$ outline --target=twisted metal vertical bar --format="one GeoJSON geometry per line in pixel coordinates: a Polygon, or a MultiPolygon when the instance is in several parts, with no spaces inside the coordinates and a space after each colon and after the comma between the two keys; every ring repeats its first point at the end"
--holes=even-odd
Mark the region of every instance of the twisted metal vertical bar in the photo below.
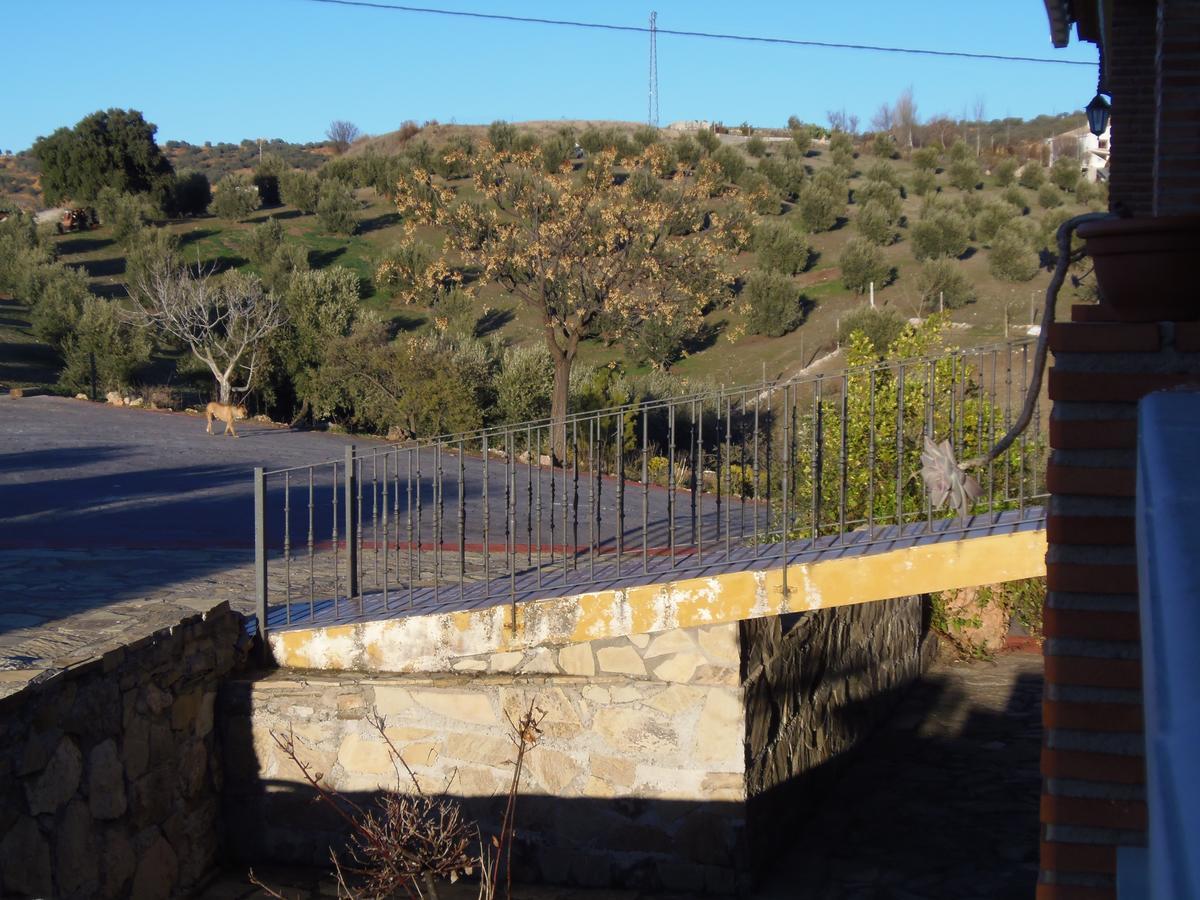
{"type": "Polygon", "coordinates": [[[291,556],[290,527],[290,472],[284,471],[284,533],[283,548],[285,568],[285,616],[287,624],[291,624],[290,573],[291,556]]]}

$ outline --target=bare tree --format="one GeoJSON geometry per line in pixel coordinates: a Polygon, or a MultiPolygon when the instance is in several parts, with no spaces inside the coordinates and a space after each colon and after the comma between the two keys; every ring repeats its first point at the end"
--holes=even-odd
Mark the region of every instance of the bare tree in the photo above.
{"type": "Polygon", "coordinates": [[[983,95],[978,95],[974,101],[973,110],[976,134],[976,155],[979,156],[981,152],[981,133],[986,110],[985,99],[983,95]]]}
{"type": "Polygon", "coordinates": [[[255,371],[265,357],[265,339],[286,322],[278,299],[271,293],[265,292],[258,278],[234,273],[218,278],[208,269],[193,277],[185,268],[162,266],[153,270],[136,284],[130,293],[134,303],[133,320],[185,345],[195,357],[206,364],[218,385],[220,403],[230,403],[234,392],[245,393],[253,384],[255,371]],[[241,385],[233,384],[240,374],[244,376],[241,385]]]}
{"type": "Polygon", "coordinates": [[[848,131],[847,124],[847,113],[844,108],[840,110],[828,110],[827,115],[831,131],[848,131]]]}
{"type": "Polygon", "coordinates": [[[871,120],[872,129],[877,132],[891,132],[895,124],[895,120],[892,107],[885,102],[879,108],[871,120]]]}
{"type": "Polygon", "coordinates": [[[911,84],[899,96],[893,108],[895,123],[910,152],[913,147],[913,131],[917,124],[917,107],[913,97],[913,90],[911,84]]]}
{"type": "Polygon", "coordinates": [[[858,135],[859,125],[859,117],[855,114],[851,114],[846,117],[846,127],[847,133],[853,136],[858,135]]]}
{"type": "Polygon", "coordinates": [[[355,140],[359,137],[361,133],[357,126],[347,120],[336,120],[331,123],[326,132],[327,138],[334,146],[337,153],[344,153],[355,140]]]}

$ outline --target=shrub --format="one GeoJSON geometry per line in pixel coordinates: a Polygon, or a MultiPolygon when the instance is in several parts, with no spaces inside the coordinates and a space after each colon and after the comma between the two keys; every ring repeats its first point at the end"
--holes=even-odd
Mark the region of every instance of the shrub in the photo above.
{"type": "Polygon", "coordinates": [[[752,245],[757,257],[757,264],[759,268],[788,275],[792,275],[803,271],[810,261],[811,250],[804,236],[796,229],[785,222],[774,220],[764,220],[755,225],[752,245]]]}
{"type": "Polygon", "coordinates": [[[659,370],[666,370],[685,353],[686,345],[696,337],[699,321],[682,316],[675,316],[669,320],[664,316],[651,316],[640,323],[637,328],[630,330],[623,341],[632,361],[638,365],[647,365],[659,370]]]}
{"type": "Polygon", "coordinates": [[[256,267],[261,269],[272,259],[284,240],[284,234],[282,226],[273,216],[269,216],[266,220],[250,229],[246,234],[244,241],[243,248],[250,262],[256,267]]]}
{"type": "Polygon", "coordinates": [[[997,186],[1002,187],[1007,187],[1013,184],[1016,178],[1017,166],[1017,161],[1010,157],[1002,160],[996,165],[993,171],[993,177],[997,186]]]}
{"type": "Polygon", "coordinates": [[[990,245],[1000,229],[1017,215],[1017,211],[1010,204],[999,202],[990,202],[985,205],[975,217],[974,224],[975,238],[985,245],[990,245]]]}
{"type": "Polygon", "coordinates": [[[947,152],[947,156],[951,162],[960,162],[969,159],[973,156],[973,152],[962,138],[957,138],[947,152]]]}
{"type": "Polygon", "coordinates": [[[542,143],[541,154],[545,170],[549,173],[554,173],[560,171],[572,157],[575,141],[573,135],[566,132],[561,131],[547,137],[542,143]]]}
{"type": "Polygon", "coordinates": [[[721,146],[716,152],[712,153],[712,158],[718,165],[726,181],[736,183],[744,173],[747,167],[745,157],[731,146],[721,146]]]}
{"type": "Polygon", "coordinates": [[[183,170],[173,181],[170,194],[170,204],[175,215],[184,216],[197,216],[205,214],[212,201],[212,191],[208,177],[204,173],[191,170],[183,170]]]}
{"type": "Polygon", "coordinates": [[[712,155],[722,145],[716,132],[710,129],[703,129],[696,133],[696,141],[705,153],[712,155]]]}
{"type": "Polygon", "coordinates": [[[238,173],[228,174],[218,182],[213,204],[213,211],[218,217],[232,221],[238,221],[244,219],[257,209],[259,205],[258,193],[248,176],[238,173]]]}
{"type": "Polygon", "coordinates": [[[862,307],[854,310],[841,318],[838,330],[838,339],[841,344],[848,344],[852,335],[858,333],[864,335],[871,343],[877,355],[882,358],[888,349],[906,328],[906,321],[893,309],[862,307]]]}
{"type": "Polygon", "coordinates": [[[969,228],[965,219],[952,210],[933,210],[926,217],[911,225],[909,238],[914,257],[919,260],[946,257],[959,257],[967,250],[969,236],[969,228]]]}
{"type": "Polygon", "coordinates": [[[1055,160],[1049,171],[1049,181],[1062,190],[1067,191],[1073,190],[1080,177],[1080,164],[1078,160],[1064,156],[1055,160]]]}
{"type": "Polygon", "coordinates": [[[550,415],[554,375],[554,365],[548,352],[543,346],[510,348],[503,354],[495,382],[497,409],[502,420],[510,424],[544,418],[550,415]]]}
{"type": "Polygon", "coordinates": [[[632,138],[635,144],[643,150],[653,144],[658,143],[661,139],[660,131],[655,127],[648,125],[640,125],[633,130],[632,138]]]}
{"type": "Polygon", "coordinates": [[[856,237],[848,242],[839,261],[842,274],[842,281],[846,288],[860,294],[865,292],[873,281],[878,288],[884,286],[889,278],[890,272],[882,251],[878,246],[862,238],[856,237]]]}
{"type": "Polygon", "coordinates": [[[138,195],[121,192],[111,187],[104,187],[97,195],[96,206],[101,222],[111,228],[113,238],[118,244],[123,244],[148,223],[151,211],[144,195],[138,195]]]}
{"type": "Polygon", "coordinates": [[[902,201],[898,188],[894,185],[884,181],[868,180],[855,190],[854,195],[855,203],[862,205],[873,203],[886,211],[893,221],[900,216],[902,201]]]}
{"type": "Polygon", "coordinates": [[[495,120],[488,128],[488,140],[496,150],[503,152],[511,151],[514,147],[517,134],[517,128],[504,120],[495,120]]]}
{"type": "Polygon", "coordinates": [[[898,156],[895,139],[891,134],[884,132],[876,135],[872,143],[872,153],[877,157],[881,159],[891,159],[898,156]]]}
{"type": "Polygon", "coordinates": [[[936,177],[932,170],[918,170],[912,175],[911,184],[912,191],[915,195],[923,197],[928,195],[936,189],[936,177]]]}
{"type": "Polygon", "coordinates": [[[1045,172],[1039,161],[1031,160],[1022,168],[1019,177],[1018,182],[1021,187],[1036,191],[1045,181],[1045,172]]]}
{"type": "Polygon", "coordinates": [[[151,343],[147,331],[129,324],[121,315],[115,303],[88,295],[83,301],[71,332],[63,341],[62,348],[65,366],[59,377],[59,384],[70,391],[84,391],[90,389],[94,361],[97,393],[120,390],[128,385],[134,373],[150,359],[151,343]]]}
{"type": "Polygon", "coordinates": [[[935,147],[929,146],[925,146],[913,151],[911,155],[911,160],[915,169],[919,171],[926,171],[932,173],[937,167],[940,160],[940,155],[935,147]]]}
{"type": "Polygon", "coordinates": [[[359,205],[349,187],[335,180],[330,180],[321,184],[317,210],[317,216],[324,230],[333,234],[352,235],[358,229],[354,215],[359,205]]]}
{"type": "Polygon", "coordinates": [[[1053,183],[1045,183],[1038,190],[1037,197],[1039,205],[1045,209],[1052,209],[1061,206],[1065,200],[1061,192],[1053,183]]]}
{"type": "Polygon", "coordinates": [[[773,215],[779,213],[781,204],[781,198],[771,182],[762,174],[753,170],[748,170],[740,179],[739,184],[743,192],[745,200],[753,211],[761,215],[773,215]]]}
{"type": "Polygon", "coordinates": [[[411,239],[395,244],[384,253],[375,270],[375,282],[379,285],[398,289],[399,296],[407,303],[431,304],[440,287],[430,277],[436,253],[433,248],[420,240],[411,239]]]}
{"type": "Polygon", "coordinates": [[[75,329],[85,301],[91,296],[86,275],[76,267],[53,264],[45,267],[41,275],[38,294],[30,315],[33,334],[40,340],[58,349],[62,348],[66,339],[75,329]]]}
{"type": "Polygon", "coordinates": [[[1015,208],[1019,213],[1023,214],[1029,209],[1027,196],[1017,185],[1011,185],[1002,193],[1002,199],[1007,203],[1015,208]]]}
{"type": "Polygon", "coordinates": [[[927,303],[936,310],[941,305],[948,309],[955,309],[974,301],[975,297],[974,287],[957,262],[943,258],[927,260],[922,266],[916,278],[915,285],[922,302],[922,310],[927,303]]]}
{"type": "Polygon", "coordinates": [[[135,290],[139,285],[148,284],[154,271],[176,268],[181,261],[179,257],[179,237],[164,228],[146,227],[139,230],[128,242],[126,252],[125,283],[135,290]]]}
{"type": "Polygon", "coordinates": [[[858,232],[871,243],[881,246],[890,244],[896,239],[896,231],[894,225],[894,218],[890,211],[877,201],[869,200],[862,206],[854,220],[858,232]]]}
{"type": "Polygon", "coordinates": [[[434,168],[437,174],[447,180],[465,177],[471,173],[470,161],[474,154],[475,150],[473,142],[467,136],[457,136],[449,141],[437,155],[434,168]]]}
{"type": "Polygon", "coordinates": [[[754,158],[761,159],[767,155],[767,143],[759,136],[753,136],[746,142],[745,149],[746,153],[754,158]]]}
{"type": "Polygon", "coordinates": [[[750,273],[744,289],[744,295],[747,306],[747,326],[752,333],[761,334],[771,337],[778,337],[792,330],[802,322],[804,317],[803,298],[792,279],[778,272],[758,270],[750,273]]]}
{"type": "Polygon", "coordinates": [[[948,169],[948,180],[955,187],[963,191],[974,191],[982,180],[982,172],[977,161],[971,157],[952,162],[948,169]]]}
{"type": "Polygon", "coordinates": [[[812,141],[811,131],[807,127],[801,126],[790,129],[790,135],[794,146],[801,156],[806,156],[811,147],[812,141]]]}
{"type": "Polygon", "coordinates": [[[316,176],[306,172],[297,170],[285,173],[280,179],[281,197],[284,203],[295,208],[305,214],[310,214],[316,211],[319,200],[321,182],[316,176]]]}
{"type": "Polygon", "coordinates": [[[674,151],[678,160],[690,167],[697,165],[703,152],[698,142],[686,134],[678,137],[674,143],[674,151]]]}
{"type": "Polygon", "coordinates": [[[1014,282],[1027,281],[1033,278],[1039,267],[1039,259],[1031,244],[1025,231],[1018,223],[1014,222],[1005,226],[997,234],[990,251],[989,260],[989,269],[996,278],[1006,281],[1014,282]]]}
{"type": "Polygon", "coordinates": [[[267,154],[255,169],[253,176],[253,182],[258,192],[261,204],[265,206],[275,206],[280,204],[280,178],[285,170],[285,166],[282,159],[275,154],[267,154]]]}
{"type": "Polygon", "coordinates": [[[853,150],[843,146],[840,146],[831,148],[830,155],[831,166],[844,178],[849,178],[854,174],[855,170],[854,160],[855,158],[853,150]]]}
{"type": "Polygon", "coordinates": [[[1085,176],[1081,175],[1078,179],[1073,189],[1076,201],[1082,204],[1088,204],[1095,198],[1096,194],[1095,186],[1085,176]]]}
{"type": "Polygon", "coordinates": [[[845,213],[846,205],[844,192],[835,192],[826,185],[811,180],[803,186],[797,199],[797,210],[807,230],[813,233],[827,231],[833,228],[841,216],[845,213]]]}
{"type": "Polygon", "coordinates": [[[769,158],[761,161],[758,167],[758,172],[768,179],[779,191],[790,199],[796,199],[807,177],[804,166],[797,160],[781,160],[769,158]]]}
{"type": "MultiPolygon", "coordinates": [[[[1041,218],[1034,236],[1035,243],[1033,247],[1044,251],[1056,258],[1058,253],[1057,240],[1057,231],[1064,222],[1073,216],[1072,212],[1063,208],[1056,208],[1045,213],[1041,218]]],[[[1072,236],[1072,250],[1081,250],[1084,242],[1076,236],[1072,236]]]]}

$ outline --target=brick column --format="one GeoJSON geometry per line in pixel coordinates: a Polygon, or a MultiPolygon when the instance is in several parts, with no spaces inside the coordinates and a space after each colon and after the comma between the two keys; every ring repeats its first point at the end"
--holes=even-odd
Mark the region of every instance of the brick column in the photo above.
{"type": "Polygon", "coordinates": [[[1145,845],[1146,821],[1140,650],[1134,522],[1136,402],[1149,392],[1200,382],[1200,323],[1115,323],[1102,321],[1103,307],[1075,307],[1072,322],[1055,325],[1050,338],[1055,361],[1049,377],[1051,457],[1046,478],[1049,492],[1044,714],[1041,869],[1038,900],[1113,900],[1116,847],[1145,845]]]}
{"type": "Polygon", "coordinates": [[[1200,71],[1200,4],[1192,2],[1169,2],[1159,0],[1157,20],[1157,51],[1155,59],[1155,95],[1154,216],[1194,214],[1200,211],[1200,71]]]}
{"type": "Polygon", "coordinates": [[[1156,44],[1157,20],[1155,0],[1117,0],[1112,7],[1111,42],[1106,51],[1107,83],[1112,94],[1110,204],[1115,208],[1119,205],[1135,215],[1142,216],[1152,215],[1156,126],[1155,102],[1156,88],[1156,44]]]}

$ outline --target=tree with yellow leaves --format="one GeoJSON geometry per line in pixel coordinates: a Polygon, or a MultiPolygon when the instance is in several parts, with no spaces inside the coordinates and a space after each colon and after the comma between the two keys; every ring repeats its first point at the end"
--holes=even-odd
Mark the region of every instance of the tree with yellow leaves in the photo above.
{"type": "MultiPolygon", "coordinates": [[[[745,218],[722,214],[737,198],[723,197],[721,213],[711,198],[712,187],[678,173],[654,191],[645,191],[645,181],[616,170],[614,150],[600,150],[577,172],[569,162],[556,172],[547,173],[537,153],[505,152],[485,144],[473,161],[474,186],[482,200],[459,199],[448,185],[419,168],[403,176],[397,188],[397,206],[412,229],[418,224],[436,225],[447,233],[442,253],[447,266],[479,274],[471,289],[493,282],[504,287],[537,313],[554,367],[552,449],[558,462],[566,459],[565,423],[570,372],[580,344],[601,315],[622,337],[649,321],[698,320],[705,308],[727,291],[731,277],[721,270],[721,249],[729,224],[745,218]]],[[[663,172],[662,161],[648,149],[631,168],[663,172]]]]}

